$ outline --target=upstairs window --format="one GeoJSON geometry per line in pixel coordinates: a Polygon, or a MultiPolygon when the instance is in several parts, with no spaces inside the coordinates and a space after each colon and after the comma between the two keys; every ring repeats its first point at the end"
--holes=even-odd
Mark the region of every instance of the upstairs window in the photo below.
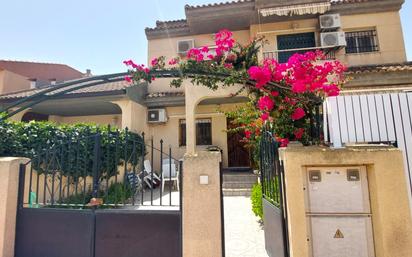
{"type": "Polygon", "coordinates": [[[346,32],[345,35],[347,43],[346,49],[346,53],[348,54],[357,53],[363,53],[374,52],[379,51],[379,47],[377,38],[377,34],[376,30],[365,30],[367,31],[346,32]]]}
{"type": "MultiPolygon", "coordinates": [[[[212,145],[212,131],[211,120],[210,118],[206,118],[204,119],[197,119],[196,122],[196,144],[199,145],[212,145]]],[[[182,146],[186,146],[186,121],[184,120],[180,120],[179,123],[179,145],[182,146]]]]}
{"type": "Polygon", "coordinates": [[[312,48],[316,47],[315,33],[310,32],[308,33],[301,33],[295,34],[281,35],[277,36],[277,49],[281,51],[278,53],[277,60],[281,63],[286,63],[291,56],[296,53],[304,53],[308,51],[307,48],[312,48]],[[306,49],[304,50],[298,50],[300,49],[306,49]]]}

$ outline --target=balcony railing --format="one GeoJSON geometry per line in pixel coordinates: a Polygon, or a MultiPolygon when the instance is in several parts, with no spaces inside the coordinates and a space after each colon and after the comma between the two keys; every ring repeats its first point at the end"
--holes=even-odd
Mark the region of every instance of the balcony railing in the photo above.
{"type": "Polygon", "coordinates": [[[266,59],[274,59],[281,63],[284,63],[288,61],[288,60],[293,54],[298,53],[307,53],[305,52],[320,50],[324,52],[326,57],[326,60],[335,60],[336,58],[336,47],[311,47],[309,48],[290,49],[284,50],[267,51],[263,52],[263,58],[266,59]]]}

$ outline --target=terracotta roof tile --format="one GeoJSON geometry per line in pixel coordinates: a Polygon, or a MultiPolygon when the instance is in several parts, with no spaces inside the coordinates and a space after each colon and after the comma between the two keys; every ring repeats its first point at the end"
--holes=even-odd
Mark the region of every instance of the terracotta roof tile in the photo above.
{"type": "Polygon", "coordinates": [[[373,65],[369,65],[355,66],[349,67],[347,73],[350,74],[368,73],[387,72],[411,71],[412,71],[412,62],[406,62],[404,63],[395,63],[387,64],[373,65]]]}
{"type": "MultiPolygon", "coordinates": [[[[213,3],[200,5],[185,5],[185,8],[186,10],[191,9],[203,8],[212,7],[223,6],[234,5],[244,3],[255,2],[255,0],[239,0],[235,1],[230,1],[217,3],[213,3]]],[[[373,1],[381,1],[379,0],[330,0],[331,4],[346,4],[357,3],[373,1]]]]}
{"type": "Polygon", "coordinates": [[[185,9],[187,10],[189,9],[193,9],[209,7],[224,6],[238,4],[245,3],[254,2],[254,0],[239,0],[235,1],[230,1],[217,3],[213,3],[200,5],[185,5],[185,9]]]}
{"type": "MultiPolygon", "coordinates": [[[[180,19],[182,20],[161,21],[157,21],[155,28],[145,28],[146,32],[159,31],[170,29],[188,28],[189,26],[186,19],[180,19]]],[[[246,3],[252,3],[256,0],[237,0],[235,1],[229,1],[216,3],[212,3],[199,5],[185,5],[185,10],[192,10],[204,8],[216,7],[231,6],[238,5],[246,3]]],[[[381,0],[330,0],[331,4],[336,5],[358,3],[376,1],[383,1],[381,0]]]]}
{"type": "Polygon", "coordinates": [[[84,77],[83,73],[67,65],[63,64],[46,63],[32,62],[20,61],[4,60],[0,60],[0,69],[4,69],[28,78],[29,79],[36,79],[39,81],[48,81],[54,79],[59,82],[64,81],[76,79],[84,77]]]}
{"type": "Polygon", "coordinates": [[[187,28],[189,27],[187,20],[183,19],[179,20],[169,21],[156,21],[156,27],[152,28],[146,28],[145,30],[146,32],[151,31],[157,31],[170,29],[187,28]]]}
{"type": "MultiPolygon", "coordinates": [[[[80,89],[67,93],[66,95],[74,96],[78,96],[90,94],[107,93],[124,90],[131,85],[125,81],[120,81],[118,82],[111,82],[98,85],[80,89]]],[[[50,88],[51,86],[39,89],[34,89],[17,92],[1,95],[0,96],[0,100],[7,100],[18,99],[30,96],[50,88]]],[[[53,95],[57,93],[62,91],[63,89],[60,89],[46,95],[53,95]]],[[[82,84],[76,84],[70,87],[76,87],[82,84]]],[[[69,87],[65,89],[71,88],[69,87]]]]}
{"type": "Polygon", "coordinates": [[[344,4],[359,3],[365,2],[376,1],[380,1],[378,0],[331,0],[331,3],[334,4],[344,4]]]}

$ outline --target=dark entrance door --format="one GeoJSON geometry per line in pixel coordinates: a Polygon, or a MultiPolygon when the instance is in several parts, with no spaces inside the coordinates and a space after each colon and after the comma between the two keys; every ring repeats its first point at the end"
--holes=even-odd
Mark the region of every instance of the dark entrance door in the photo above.
{"type": "Polygon", "coordinates": [[[315,34],[312,32],[309,33],[302,33],[285,35],[281,35],[277,36],[277,44],[278,50],[284,50],[293,49],[293,51],[289,51],[281,52],[278,53],[278,60],[280,63],[284,63],[288,61],[288,60],[293,54],[307,52],[307,50],[299,51],[295,49],[306,48],[316,47],[315,34]]]}
{"type": "MultiPolygon", "coordinates": [[[[227,136],[228,136],[228,163],[229,167],[249,167],[251,166],[250,159],[250,153],[249,149],[245,147],[245,143],[241,140],[243,140],[243,134],[240,132],[235,133],[231,133],[229,132],[227,136]]],[[[228,123],[228,129],[234,128],[234,126],[228,118],[227,125],[228,123]]]]}

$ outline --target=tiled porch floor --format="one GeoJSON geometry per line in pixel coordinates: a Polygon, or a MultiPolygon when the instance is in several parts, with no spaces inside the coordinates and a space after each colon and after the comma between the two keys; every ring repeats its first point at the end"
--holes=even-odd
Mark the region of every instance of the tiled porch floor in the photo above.
{"type": "Polygon", "coordinates": [[[268,257],[264,245],[264,233],[263,229],[258,222],[258,218],[253,213],[251,209],[251,202],[250,197],[234,196],[226,196],[224,199],[225,223],[225,237],[226,257],[268,257]]]}

